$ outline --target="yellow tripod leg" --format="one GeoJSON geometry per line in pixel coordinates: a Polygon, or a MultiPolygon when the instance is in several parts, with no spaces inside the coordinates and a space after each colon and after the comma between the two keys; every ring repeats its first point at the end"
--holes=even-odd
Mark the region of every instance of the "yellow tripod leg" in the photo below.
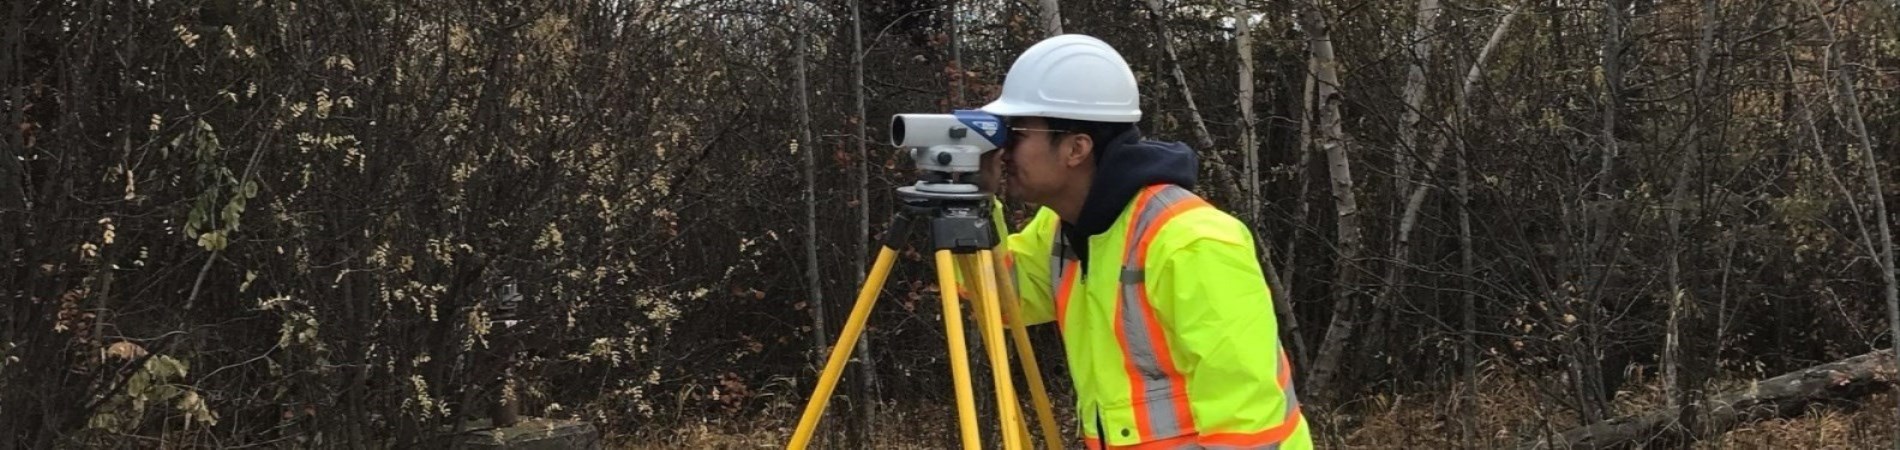
{"type": "MultiPolygon", "coordinates": [[[[1021,321],[1020,302],[1014,284],[1014,274],[997,272],[1000,287],[1002,311],[1005,323],[1008,324],[1031,391],[1032,403],[1039,420],[1043,436],[1044,446],[1050,450],[1059,450],[1063,448],[1061,434],[1054,417],[1050,400],[1025,327],[1021,321]]],[[[995,261],[994,267],[1003,268],[1002,255],[1007,254],[1006,247],[999,245],[999,251],[991,255],[991,259],[995,261]]]]}
{"type": "Polygon", "coordinates": [[[859,338],[880,291],[888,276],[896,257],[896,250],[886,246],[881,248],[873,267],[860,291],[857,299],[839,340],[833,347],[814,393],[809,400],[791,441],[787,449],[801,450],[807,447],[821,418],[844,367],[859,338]]]}
{"type": "Polygon", "coordinates": [[[996,297],[994,283],[987,283],[985,273],[993,271],[978,262],[984,260],[982,255],[957,255],[958,266],[964,283],[972,284],[975,291],[969,294],[974,297],[969,299],[987,354],[990,358],[998,409],[997,413],[1005,450],[1022,449],[1026,444],[1028,435],[1024,430],[1008,366],[1007,343],[1004,339],[998,305],[992,303],[996,297]],[[998,365],[996,357],[1000,352],[1002,365],[998,365]]]}
{"type": "Polygon", "coordinates": [[[976,262],[980,289],[979,300],[983,307],[979,311],[985,324],[985,341],[992,365],[999,405],[998,410],[1001,417],[1003,439],[1006,450],[1019,450],[1024,437],[1020,436],[1022,425],[1019,406],[1011,377],[1009,360],[1006,351],[1007,345],[1001,320],[997,280],[992,251],[985,249],[978,251],[976,262]]]}
{"type": "Polygon", "coordinates": [[[966,450],[976,450],[981,447],[979,439],[970,377],[960,305],[957,298],[955,264],[951,250],[935,251],[936,270],[943,307],[943,314],[950,353],[950,358],[963,445],[966,450]]]}

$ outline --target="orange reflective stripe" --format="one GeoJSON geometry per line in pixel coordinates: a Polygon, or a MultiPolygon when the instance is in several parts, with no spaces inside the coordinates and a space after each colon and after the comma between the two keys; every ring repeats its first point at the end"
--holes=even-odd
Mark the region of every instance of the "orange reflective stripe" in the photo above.
{"type": "MultiPolygon", "coordinates": [[[[1158,358],[1171,381],[1175,391],[1174,402],[1175,416],[1179,421],[1180,430],[1191,433],[1196,430],[1191,409],[1190,399],[1187,394],[1185,379],[1173,362],[1171,351],[1165,340],[1162,328],[1148,295],[1146,289],[1136,289],[1141,301],[1151,337],[1154,340],[1158,358]]],[[[1151,242],[1163,225],[1177,215],[1190,209],[1207,205],[1205,201],[1197,197],[1191,197],[1168,206],[1155,221],[1152,225],[1147,228],[1138,243],[1134,263],[1145,264],[1147,250],[1151,242]]]]}
{"type": "Polygon", "coordinates": [[[1061,230],[1060,221],[1051,221],[1051,252],[1049,258],[1050,282],[1055,284],[1052,288],[1055,305],[1055,319],[1060,330],[1066,330],[1066,314],[1068,302],[1077,270],[1079,266],[1068,259],[1072,252],[1068,247],[1067,240],[1061,230]]]}
{"type": "Polygon", "coordinates": [[[1145,234],[1136,242],[1137,248],[1135,254],[1136,262],[1144,262],[1149,245],[1160,229],[1162,225],[1175,216],[1188,210],[1208,205],[1204,200],[1198,197],[1194,197],[1171,204],[1157,219],[1155,224],[1147,229],[1145,234]]]}
{"type": "MultiPolygon", "coordinates": [[[[1176,422],[1174,433],[1185,432],[1190,433],[1195,430],[1189,399],[1185,389],[1186,385],[1185,378],[1174,365],[1171,350],[1166,341],[1162,327],[1144,289],[1136,289],[1139,293],[1139,301],[1143,321],[1156,358],[1170,383],[1173,411],[1176,422]]],[[[1152,408],[1136,408],[1137,424],[1145,438],[1156,432],[1150,412],[1152,408]]],[[[1131,392],[1138,403],[1146,392],[1131,392]]],[[[1130,383],[1138,389],[1140,383],[1130,383]]]]}
{"type": "Polygon", "coordinates": [[[1156,185],[1145,189],[1135,200],[1134,212],[1124,240],[1125,247],[1119,306],[1116,310],[1116,332],[1125,356],[1125,369],[1129,377],[1131,401],[1137,406],[1134,410],[1136,425],[1142,439],[1191,435],[1196,430],[1183,376],[1175,365],[1163,328],[1145,289],[1145,257],[1148,244],[1167,221],[1181,212],[1206,203],[1184,189],[1169,185],[1156,185]],[[1166,404],[1151,403],[1150,392],[1166,391],[1166,404]]]}
{"type": "Polygon", "coordinates": [[[1289,392],[1292,385],[1292,374],[1290,366],[1290,361],[1283,349],[1280,353],[1280,361],[1278,373],[1278,384],[1282,392],[1289,392]]]}
{"type": "MultiPolygon", "coordinates": [[[[1129,384],[1131,402],[1139,405],[1146,396],[1145,377],[1139,365],[1141,359],[1131,345],[1125,314],[1129,314],[1128,308],[1115,308],[1114,333],[1124,356],[1124,368],[1129,384]]],[[[1126,225],[1125,245],[1134,245],[1140,217],[1150,199],[1163,186],[1152,186],[1141,191],[1134,200],[1130,223],[1126,225]]],[[[1138,407],[1134,409],[1137,431],[1142,438],[1148,438],[1152,432],[1152,420],[1148,408],[1138,407]]],[[[1153,346],[1152,341],[1140,343],[1156,347],[1166,346],[1153,346]]],[[[1145,307],[1141,312],[1145,316],[1145,307]]]]}
{"type": "Polygon", "coordinates": [[[1273,445],[1281,443],[1291,436],[1301,422],[1301,415],[1299,408],[1295,406],[1290,416],[1279,425],[1262,431],[1251,433],[1222,433],[1202,435],[1198,442],[1203,445],[1214,446],[1213,445],[1243,447],[1273,445]]]}
{"type": "Polygon", "coordinates": [[[1079,271],[1079,263],[1074,261],[1067,261],[1066,269],[1059,272],[1061,276],[1057,290],[1055,301],[1056,307],[1056,318],[1059,329],[1066,329],[1066,313],[1076,276],[1079,271]]]}
{"type": "Polygon", "coordinates": [[[1300,420],[1299,413],[1300,405],[1295,387],[1292,382],[1292,373],[1290,361],[1283,347],[1280,352],[1280,363],[1278,382],[1281,393],[1285,400],[1285,415],[1279,427],[1285,427],[1291,430],[1291,424],[1297,424],[1300,420]]]}

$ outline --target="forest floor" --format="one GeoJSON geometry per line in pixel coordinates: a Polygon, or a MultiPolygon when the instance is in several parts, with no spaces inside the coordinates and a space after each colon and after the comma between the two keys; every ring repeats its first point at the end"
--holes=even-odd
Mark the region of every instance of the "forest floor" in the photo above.
{"type": "MultiPolygon", "coordinates": [[[[1535,386],[1521,377],[1497,376],[1483,380],[1473,415],[1458,412],[1460,388],[1423,395],[1371,395],[1354,400],[1347,407],[1359,412],[1333,415],[1327,423],[1313,424],[1324,430],[1341,430],[1337,433],[1315,433],[1320,448],[1514,448],[1525,439],[1547,433],[1558,433],[1578,424],[1575,416],[1549,404],[1539,404],[1535,386]]],[[[1893,448],[1900,421],[1896,419],[1896,397],[1890,393],[1879,393],[1850,405],[1813,405],[1803,416],[1745,424],[1716,439],[1696,443],[1693,449],[1751,449],[1756,448],[1859,449],[1893,448]]],[[[778,405],[768,410],[785,412],[786,418],[756,419],[746,424],[710,420],[646,431],[610,439],[610,448],[635,449],[752,449],[783,448],[800,406],[778,405]]],[[[924,405],[885,407],[879,417],[871,449],[954,449],[956,442],[954,411],[943,401],[924,405]]],[[[1651,381],[1618,393],[1613,406],[1618,416],[1650,411],[1661,403],[1660,383],[1651,381]]],[[[1057,411],[1065,436],[1075,435],[1070,415],[1057,411]]],[[[1747,381],[1719,383],[1717,392],[1743,387],[1747,381]]],[[[849,448],[814,442],[813,448],[849,448]]],[[[1079,442],[1070,442],[1068,448],[1081,448],[1079,442]]]]}

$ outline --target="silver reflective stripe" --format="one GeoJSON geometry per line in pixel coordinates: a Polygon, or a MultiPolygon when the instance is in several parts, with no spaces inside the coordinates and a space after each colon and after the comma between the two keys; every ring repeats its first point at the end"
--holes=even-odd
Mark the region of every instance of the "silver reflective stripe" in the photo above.
{"type": "Polygon", "coordinates": [[[1128,348],[1128,356],[1143,376],[1138,380],[1133,380],[1148,399],[1134,399],[1145,407],[1152,429],[1144,431],[1143,439],[1165,438],[1181,435],[1180,420],[1174,408],[1173,395],[1178,389],[1168,377],[1153,345],[1161,336],[1151,336],[1145,319],[1142,291],[1145,287],[1145,267],[1137,252],[1142,238],[1155,226],[1162,213],[1179,202],[1193,198],[1193,194],[1177,186],[1170,185],[1155,193],[1136,214],[1130,241],[1124,243],[1125,252],[1120,284],[1119,318],[1128,348]]]}
{"type": "MultiPolygon", "coordinates": [[[[1286,398],[1285,409],[1281,423],[1285,424],[1287,420],[1292,419],[1294,413],[1299,406],[1296,390],[1296,386],[1289,382],[1284,388],[1284,394],[1286,398]]],[[[1289,369],[1281,369],[1284,370],[1291,370],[1289,369]]]]}

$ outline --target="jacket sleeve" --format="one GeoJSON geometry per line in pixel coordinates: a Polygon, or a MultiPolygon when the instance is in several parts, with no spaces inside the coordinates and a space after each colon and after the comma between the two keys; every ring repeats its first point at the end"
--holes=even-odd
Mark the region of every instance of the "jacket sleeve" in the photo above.
{"type": "Polygon", "coordinates": [[[1004,273],[1013,273],[1022,313],[1027,326],[1055,321],[1054,297],[1049,264],[1053,241],[1052,237],[1059,220],[1051,210],[1043,207],[1020,232],[1011,234],[1005,239],[1006,253],[1004,273]]]}
{"type": "Polygon", "coordinates": [[[1282,353],[1271,295],[1257,260],[1249,232],[1237,220],[1178,222],[1185,227],[1169,227],[1155,243],[1170,242],[1159,255],[1151,253],[1148,260],[1150,300],[1178,368],[1192,377],[1188,381],[1197,426],[1204,432],[1259,430],[1280,423],[1289,408],[1289,395],[1280,388],[1282,353]]]}

